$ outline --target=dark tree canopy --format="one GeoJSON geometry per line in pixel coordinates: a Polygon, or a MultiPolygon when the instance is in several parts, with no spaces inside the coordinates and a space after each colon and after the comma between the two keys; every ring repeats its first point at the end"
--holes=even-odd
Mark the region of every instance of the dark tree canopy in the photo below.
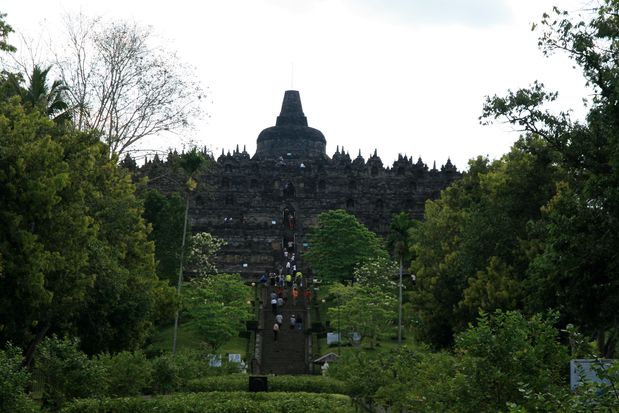
{"type": "Polygon", "coordinates": [[[91,353],[108,350],[134,349],[143,344],[154,320],[161,318],[161,302],[172,302],[172,291],[155,276],[154,244],[148,240],[149,229],[142,217],[142,205],[128,174],[109,158],[107,146],[101,143],[96,134],[78,131],[50,119],[49,100],[45,93],[45,76],[39,76],[35,97],[34,88],[21,89],[10,75],[0,81],[0,89],[7,92],[0,99],[0,260],[0,343],[11,342],[25,349],[26,363],[30,362],[36,346],[47,333],[74,334],[81,338],[84,349],[91,353]],[[31,101],[21,98],[31,96],[31,101]]]}
{"type": "Polygon", "coordinates": [[[310,249],[304,256],[318,275],[324,279],[348,281],[353,279],[353,272],[355,268],[370,259],[382,257],[386,258],[387,254],[382,244],[382,240],[375,234],[370,231],[351,214],[343,210],[334,210],[319,214],[317,226],[310,232],[310,249]]]}

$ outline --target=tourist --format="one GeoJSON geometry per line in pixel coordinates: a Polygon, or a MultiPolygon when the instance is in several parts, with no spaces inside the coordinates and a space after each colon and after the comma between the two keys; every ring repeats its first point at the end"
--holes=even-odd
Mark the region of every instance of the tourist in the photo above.
{"type": "Polygon", "coordinates": [[[277,314],[275,318],[277,324],[280,326],[283,324],[283,315],[281,314],[277,314]]]}
{"type": "Polygon", "coordinates": [[[296,329],[300,331],[304,330],[303,329],[303,320],[301,316],[300,316],[296,318],[296,329]]]}
{"type": "Polygon", "coordinates": [[[277,341],[279,329],[280,327],[278,323],[274,323],[273,328],[273,333],[274,341],[277,341]]]}
{"type": "Polygon", "coordinates": [[[296,272],[295,277],[295,282],[300,286],[304,285],[303,284],[303,276],[301,272],[299,271],[300,272],[296,272]]]}
{"type": "Polygon", "coordinates": [[[288,216],[288,226],[290,230],[294,230],[295,229],[295,225],[294,214],[292,213],[291,212],[288,216]]]}
{"type": "Polygon", "coordinates": [[[308,287],[304,292],[305,300],[306,300],[305,304],[308,305],[311,303],[312,293],[312,292],[308,287]]]}
{"type": "Polygon", "coordinates": [[[278,304],[278,299],[274,298],[271,299],[272,312],[274,315],[277,314],[278,304]]]}
{"type": "Polygon", "coordinates": [[[294,329],[296,325],[296,319],[294,313],[292,316],[291,314],[290,321],[290,329],[294,329]]]}
{"type": "MultiPolygon", "coordinates": [[[[277,307],[281,308],[282,306],[283,308],[284,303],[284,299],[281,297],[276,300],[276,310],[277,310],[277,307]]],[[[276,311],[274,311],[276,312],[278,311],[276,311]]]]}
{"type": "Polygon", "coordinates": [[[293,286],[292,285],[292,276],[291,274],[287,274],[285,278],[286,284],[289,287],[293,286]]]}
{"type": "Polygon", "coordinates": [[[292,292],[293,302],[293,306],[296,306],[296,302],[299,295],[299,290],[297,288],[293,288],[292,292]]]}

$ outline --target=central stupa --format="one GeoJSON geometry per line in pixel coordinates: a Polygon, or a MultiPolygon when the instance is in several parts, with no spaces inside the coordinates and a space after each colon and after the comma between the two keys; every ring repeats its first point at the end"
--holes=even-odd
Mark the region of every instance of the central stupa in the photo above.
{"type": "Polygon", "coordinates": [[[328,159],[326,152],[326,140],[322,132],[308,126],[307,119],[303,112],[299,91],[290,90],[285,92],[280,114],[277,118],[276,125],[263,130],[259,135],[257,141],[257,148],[254,159],[298,159],[328,159]]]}

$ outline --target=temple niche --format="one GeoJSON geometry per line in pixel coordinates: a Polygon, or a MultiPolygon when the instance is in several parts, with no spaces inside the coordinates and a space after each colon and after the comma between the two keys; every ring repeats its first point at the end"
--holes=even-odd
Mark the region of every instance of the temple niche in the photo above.
{"type": "MultiPolygon", "coordinates": [[[[258,136],[256,153],[251,157],[245,148],[223,153],[213,161],[213,165],[200,180],[208,185],[200,185],[190,207],[192,232],[206,231],[229,242],[220,254],[217,264],[221,271],[242,273],[250,275],[277,268],[284,247],[292,241],[302,266],[303,249],[309,248],[307,236],[309,229],[321,212],[333,209],[344,209],[352,213],[371,230],[383,236],[387,234],[392,216],[402,211],[408,212],[414,218],[422,220],[425,200],[436,198],[442,189],[461,176],[449,159],[438,170],[435,163],[430,170],[420,157],[416,162],[412,157],[399,156],[391,167],[385,167],[376,149],[367,160],[359,153],[354,159],[340,146],[330,158],[326,153],[326,139],[319,130],[309,127],[298,91],[286,91],[280,113],[274,126],[264,129],[258,136]]],[[[158,160],[147,162],[140,171],[151,177],[160,176],[167,163],[158,160]]],[[[174,190],[174,180],[159,179],[149,184],[165,192],[174,190]]]]}

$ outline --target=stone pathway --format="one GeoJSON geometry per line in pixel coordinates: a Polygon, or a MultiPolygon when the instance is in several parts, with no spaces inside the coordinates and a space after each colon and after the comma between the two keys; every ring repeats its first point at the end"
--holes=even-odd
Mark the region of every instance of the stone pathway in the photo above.
{"type": "MultiPolygon", "coordinates": [[[[273,341],[273,335],[272,328],[275,322],[275,317],[272,313],[270,304],[266,303],[263,314],[263,325],[261,374],[307,374],[306,356],[307,336],[306,331],[308,328],[307,322],[305,300],[302,294],[293,307],[292,298],[289,298],[287,303],[279,310],[284,318],[283,323],[279,332],[277,341],[273,341]],[[303,330],[294,329],[290,329],[290,318],[293,314],[298,317],[300,314],[303,319],[303,330]]],[[[267,297],[271,294],[270,287],[267,293],[267,297]]]]}

